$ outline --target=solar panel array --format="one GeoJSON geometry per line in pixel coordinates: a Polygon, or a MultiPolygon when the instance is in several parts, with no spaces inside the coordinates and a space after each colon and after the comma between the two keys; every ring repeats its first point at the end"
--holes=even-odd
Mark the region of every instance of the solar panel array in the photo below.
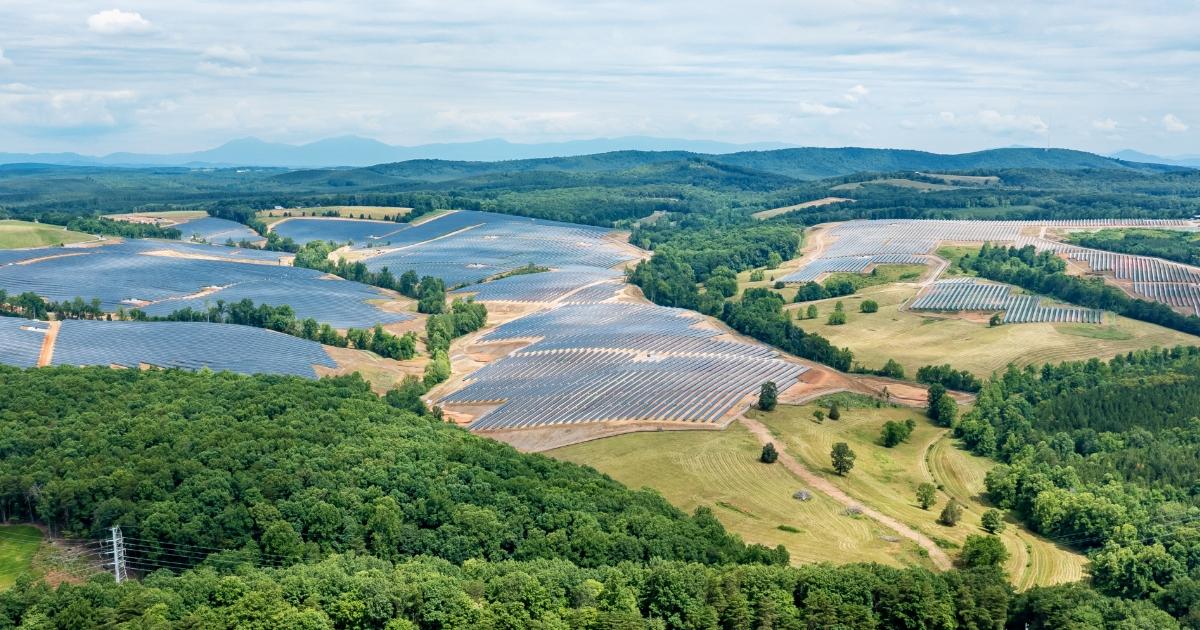
{"type": "Polygon", "coordinates": [[[288,266],[252,264],[221,247],[196,246],[174,250],[176,243],[130,241],[119,245],[78,249],[55,248],[58,253],[78,253],[28,264],[0,266],[0,288],[12,294],[30,291],[54,301],[98,298],[106,311],[132,307],[143,301],[153,303],[139,307],[151,314],[162,315],[183,307],[203,308],[220,300],[231,302],[247,298],[258,304],[291,305],[299,318],[310,317],[337,327],[363,327],[412,319],[410,315],[383,310],[367,301],[386,298],[385,294],[374,287],[343,280],[327,280],[322,272],[288,266]],[[163,248],[195,254],[224,253],[212,260],[145,254],[163,248]],[[223,287],[201,298],[184,299],[209,287],[223,287]]]}
{"type": "Polygon", "coordinates": [[[782,391],[796,382],[806,368],[782,360],[767,347],[714,339],[719,331],[697,327],[698,317],[685,311],[630,303],[566,304],[506,323],[483,337],[482,342],[534,339],[532,344],[471,374],[466,387],[442,400],[445,404],[503,403],[471,424],[472,429],[487,430],[621,420],[672,422],[715,422],[767,381],[774,381],[782,391]]]}
{"type": "Polygon", "coordinates": [[[48,325],[44,322],[8,317],[0,317],[0,363],[25,368],[36,367],[45,336],[45,331],[48,325]]]}
{"type": "Polygon", "coordinates": [[[883,254],[882,255],[827,258],[819,259],[794,272],[784,276],[780,280],[786,283],[804,282],[813,281],[824,274],[836,272],[845,272],[862,273],[872,266],[894,264],[925,264],[929,261],[923,256],[908,254],[883,254]]]}
{"type": "Polygon", "coordinates": [[[386,267],[396,275],[412,270],[421,275],[430,275],[442,278],[448,286],[468,285],[531,264],[553,267],[576,266],[611,268],[634,257],[608,239],[611,231],[607,229],[507,215],[472,211],[455,211],[393,233],[371,244],[373,250],[364,261],[373,272],[386,267]]]}
{"type": "Polygon", "coordinates": [[[475,293],[475,299],[482,301],[538,302],[550,302],[558,300],[582,287],[606,280],[621,278],[621,273],[612,270],[593,267],[569,267],[539,273],[516,275],[485,283],[466,287],[455,293],[462,294],[475,293]]]}
{"type": "Polygon", "coordinates": [[[310,217],[286,219],[273,225],[272,230],[281,236],[291,238],[296,242],[302,244],[316,240],[332,241],[336,243],[346,243],[351,242],[357,245],[366,245],[378,239],[385,239],[388,235],[409,228],[408,224],[387,221],[310,217]]]}
{"type": "Polygon", "coordinates": [[[148,322],[68,320],[63,322],[56,341],[52,365],[113,365],[136,368],[143,364],[164,368],[196,370],[204,368],[248,374],[282,374],[316,378],[315,365],[337,367],[320,344],[274,331],[238,325],[195,322],[148,322]]]}
{"type": "Polygon", "coordinates": [[[231,220],[212,217],[204,217],[172,226],[182,232],[182,238],[200,240],[215,244],[222,244],[228,241],[239,242],[244,240],[253,242],[263,240],[262,236],[245,225],[231,220]]]}
{"type": "Polygon", "coordinates": [[[972,311],[1003,312],[1005,323],[1103,323],[1103,312],[1098,310],[1064,305],[1044,305],[1039,296],[1017,294],[1007,285],[985,282],[970,278],[941,279],[934,283],[909,306],[913,310],[942,311],[956,312],[961,311],[972,311]]]}

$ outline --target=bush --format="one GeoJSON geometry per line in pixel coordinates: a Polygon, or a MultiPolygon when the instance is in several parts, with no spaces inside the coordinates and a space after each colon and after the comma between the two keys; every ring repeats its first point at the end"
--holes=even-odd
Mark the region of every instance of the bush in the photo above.
{"type": "Polygon", "coordinates": [[[778,457],[778,453],[772,442],[763,446],[760,458],[760,462],[769,464],[777,462],[778,457]]]}
{"type": "Polygon", "coordinates": [[[936,487],[930,483],[926,482],[920,484],[917,488],[916,495],[917,501],[921,508],[927,510],[936,503],[936,487]]]}
{"type": "Polygon", "coordinates": [[[916,425],[912,419],[908,419],[903,422],[887,421],[883,426],[881,432],[881,443],[886,447],[891,448],[908,439],[916,425]]]}
{"type": "Polygon", "coordinates": [[[989,567],[999,567],[1008,559],[1008,553],[999,537],[988,535],[968,535],[958,559],[959,566],[966,568],[989,567]]]}
{"type": "Polygon", "coordinates": [[[876,301],[868,299],[863,301],[860,305],[860,311],[863,313],[876,313],[880,307],[876,301]]]}
{"type": "Polygon", "coordinates": [[[995,509],[988,509],[983,514],[981,520],[981,525],[984,530],[991,534],[997,534],[1003,532],[1006,525],[1000,511],[995,509]]]}
{"type": "Polygon", "coordinates": [[[844,311],[839,310],[829,314],[827,321],[827,325],[844,325],[847,320],[844,311]]]}
{"type": "Polygon", "coordinates": [[[961,506],[955,499],[951,498],[936,521],[945,526],[955,526],[961,518],[963,510],[961,506]]]}

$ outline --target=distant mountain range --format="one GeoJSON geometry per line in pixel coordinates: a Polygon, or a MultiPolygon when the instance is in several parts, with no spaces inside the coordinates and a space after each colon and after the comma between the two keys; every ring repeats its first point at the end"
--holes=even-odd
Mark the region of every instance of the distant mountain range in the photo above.
{"type": "Polygon", "coordinates": [[[1111,157],[1122,160],[1134,162],[1162,164],[1195,168],[1200,168],[1200,155],[1186,155],[1166,157],[1142,153],[1134,150],[1127,149],[1108,155],[1111,157]]]}
{"type": "Polygon", "coordinates": [[[735,144],[712,141],[645,137],[637,136],[532,144],[523,144],[494,139],[471,142],[397,146],[358,136],[342,136],[299,145],[268,142],[255,138],[233,140],[213,149],[189,153],[159,154],[115,153],[103,156],[88,156],[75,153],[0,153],[0,164],[29,163],[81,166],[115,166],[138,167],[169,166],[212,167],[261,166],[299,168],[354,167],[421,159],[472,161],[496,161],[559,157],[629,150],[652,151],[682,151],[711,154],[722,154],[743,151],[780,149],[791,145],[776,143],[735,144]]]}

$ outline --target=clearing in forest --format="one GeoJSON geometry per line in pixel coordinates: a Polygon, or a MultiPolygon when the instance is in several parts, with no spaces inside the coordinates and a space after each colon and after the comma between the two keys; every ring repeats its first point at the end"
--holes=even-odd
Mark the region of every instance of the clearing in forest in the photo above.
{"type": "Polygon", "coordinates": [[[0,220],[0,249],[16,249],[42,247],[96,240],[93,236],[83,233],[70,231],[61,226],[51,225],[15,220],[0,220]]]}
{"type": "Polygon", "coordinates": [[[0,526],[0,592],[12,586],[18,576],[29,570],[34,556],[40,544],[42,534],[36,527],[23,525],[0,526]]]}
{"type": "MultiPolygon", "coordinates": [[[[982,499],[983,477],[994,462],[973,456],[954,447],[948,436],[949,430],[935,426],[920,411],[881,405],[867,398],[837,395],[841,419],[817,421],[813,414],[818,410],[828,414],[830,397],[801,406],[782,405],[770,413],[754,411],[747,415],[765,424],[778,439],[776,444],[852,497],[928,536],[953,557],[969,535],[986,533],[979,525],[983,512],[989,507],[982,499]],[[885,421],[903,422],[910,419],[917,423],[908,440],[890,449],[881,445],[880,434],[885,421]],[[831,469],[830,452],[835,442],[846,442],[857,456],[852,470],[845,476],[839,476],[831,469]],[[936,520],[951,496],[964,506],[963,517],[955,527],[940,525],[936,520]],[[915,494],[918,484],[927,482],[941,485],[935,505],[926,510],[917,505],[915,494]]],[[[1014,584],[1020,587],[1076,581],[1083,577],[1084,556],[1041,539],[1010,519],[1001,537],[1010,556],[1005,568],[1014,584]]]]}
{"type": "Polygon", "coordinates": [[[912,378],[920,366],[949,363],[957,369],[966,369],[983,378],[1013,362],[1019,366],[1096,358],[1106,359],[1134,350],[1200,344],[1200,338],[1137,320],[1106,314],[1104,324],[1024,323],[989,327],[986,316],[977,313],[949,314],[920,313],[901,308],[917,294],[918,287],[906,283],[870,287],[857,294],[813,302],[792,304],[787,307],[794,317],[812,305],[817,306],[818,318],[796,322],[806,331],[819,333],[837,346],[850,348],[858,361],[871,368],[881,367],[888,359],[894,359],[904,366],[907,375],[912,378]],[[829,325],[826,320],[839,300],[843,303],[846,319],[844,325],[829,325]],[[860,313],[860,304],[868,298],[879,304],[878,313],[860,313]]]}
{"type": "Polygon", "coordinates": [[[689,512],[700,506],[709,507],[724,525],[750,543],[787,547],[794,564],[821,562],[879,562],[895,566],[931,566],[929,559],[910,541],[899,538],[895,532],[866,517],[846,515],[844,507],[826,495],[811,489],[781,465],[760,463],[761,446],[745,427],[736,423],[723,431],[673,431],[634,433],[569,446],[545,452],[552,457],[594,467],[633,488],[653,488],[674,505],[689,512]],[[797,491],[809,489],[811,498],[805,502],[792,497],[797,491]]]}
{"type": "Polygon", "coordinates": [[[836,203],[849,202],[854,202],[853,198],[837,197],[828,197],[792,205],[755,212],[751,216],[756,219],[763,220],[790,213],[797,210],[818,207],[836,203]]]}

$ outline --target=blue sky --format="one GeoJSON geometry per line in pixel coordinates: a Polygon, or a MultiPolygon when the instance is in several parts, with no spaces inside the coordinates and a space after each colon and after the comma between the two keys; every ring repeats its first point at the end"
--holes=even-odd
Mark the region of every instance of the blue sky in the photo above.
{"type": "Polygon", "coordinates": [[[1007,145],[1063,146],[1101,152],[1130,148],[1161,154],[1200,154],[1200,2],[866,2],[554,1],[213,1],[113,2],[0,0],[0,151],[163,152],[195,150],[251,135],[274,141],[300,142],[353,133],[400,145],[503,137],[518,142],[638,135],[825,146],[900,147],[955,152],[1007,145]]]}

